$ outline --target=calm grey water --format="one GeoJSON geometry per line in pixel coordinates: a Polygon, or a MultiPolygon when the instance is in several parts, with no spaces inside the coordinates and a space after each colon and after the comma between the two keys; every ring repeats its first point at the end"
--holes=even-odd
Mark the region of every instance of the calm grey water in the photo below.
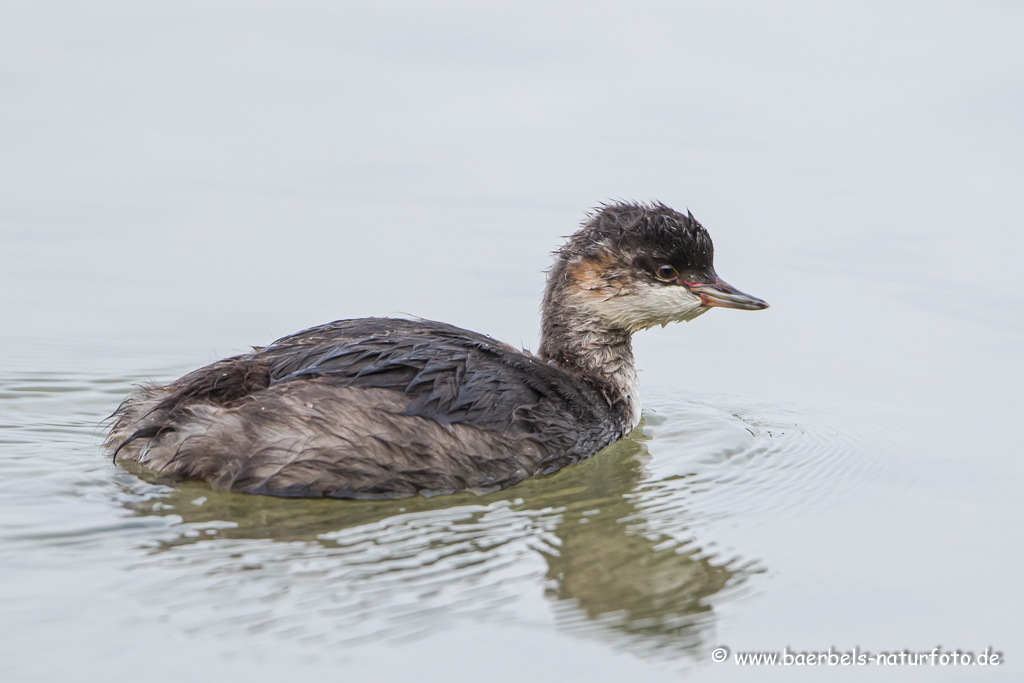
{"type": "Polygon", "coordinates": [[[1024,674],[1020,590],[1024,315],[1020,255],[1024,250],[1024,10],[1019,3],[539,3],[117,2],[0,4],[0,679],[5,681],[220,680],[228,674],[254,681],[346,675],[386,680],[592,681],[729,680],[1019,680],[1024,674]],[[774,306],[762,314],[716,310],[692,323],[642,333],[636,341],[645,401],[643,429],[586,463],[498,494],[371,503],[279,500],[226,494],[199,484],[159,487],[110,462],[101,454],[102,423],[135,381],[172,379],[200,364],[321,322],[347,317],[411,314],[447,321],[535,349],[538,303],[549,253],[595,203],[622,197],[659,200],[693,211],[715,238],[719,274],[774,306]],[[999,668],[741,667],[710,660],[720,644],[735,652],[762,650],[1000,650],[1007,663],[999,668]]]}

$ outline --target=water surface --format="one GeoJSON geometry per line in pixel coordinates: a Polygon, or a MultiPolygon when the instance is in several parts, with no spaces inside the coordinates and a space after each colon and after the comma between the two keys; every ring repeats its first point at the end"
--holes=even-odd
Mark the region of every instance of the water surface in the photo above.
{"type": "Polygon", "coordinates": [[[740,669],[710,661],[711,649],[999,649],[1008,663],[983,675],[1005,681],[1019,675],[1022,453],[1019,432],[1024,324],[1021,284],[1024,81],[1020,8],[1008,2],[950,6],[905,2],[827,8],[815,3],[479,6],[475,4],[185,3],[151,6],[108,2],[5,5],[0,11],[0,554],[0,678],[7,680],[219,680],[226,669],[251,681],[328,675],[509,681],[848,678],[980,680],[978,669],[740,669]],[[636,337],[645,408],[641,428],[588,462],[498,493],[380,502],[282,500],[229,494],[195,483],[166,486],[112,463],[100,452],[104,419],[137,381],[168,381],[206,362],[334,318],[412,314],[456,324],[535,349],[538,303],[549,255],[591,205],[619,197],[660,200],[693,211],[715,238],[719,274],[774,306],[761,314],[722,311],[636,337]]]}

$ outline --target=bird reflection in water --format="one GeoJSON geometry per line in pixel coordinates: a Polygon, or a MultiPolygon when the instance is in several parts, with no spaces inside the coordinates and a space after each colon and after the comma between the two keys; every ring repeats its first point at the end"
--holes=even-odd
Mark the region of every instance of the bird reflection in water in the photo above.
{"type": "MultiPolygon", "coordinates": [[[[439,625],[451,626],[463,617],[537,621],[538,614],[517,612],[515,599],[543,584],[558,628],[597,637],[623,648],[644,653],[699,654],[709,646],[707,635],[714,622],[714,604],[759,570],[755,563],[710,555],[694,540],[684,544],[645,530],[653,515],[671,514],[677,519],[687,503],[683,494],[644,509],[644,464],[649,458],[642,427],[591,459],[551,476],[532,479],[504,492],[379,501],[295,500],[217,492],[198,482],[126,491],[127,505],[136,515],[176,515],[183,518],[140,564],[162,570],[161,585],[146,592],[184,601],[191,578],[204,586],[219,616],[244,608],[233,591],[239,582],[248,583],[247,600],[263,592],[262,607],[291,598],[292,602],[259,617],[268,623],[248,623],[249,632],[274,630],[271,622],[282,624],[281,634],[318,630],[320,641],[333,642],[431,633],[439,625]],[[209,582],[213,576],[231,576],[229,584],[209,582]]],[[[675,528],[674,538],[686,537],[687,530],[675,528]]]]}

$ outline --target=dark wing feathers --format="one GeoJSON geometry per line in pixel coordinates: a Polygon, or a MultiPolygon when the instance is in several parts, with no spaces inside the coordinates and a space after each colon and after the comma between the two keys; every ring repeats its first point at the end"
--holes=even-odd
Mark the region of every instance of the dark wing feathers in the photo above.
{"type": "MultiPolygon", "coordinates": [[[[459,422],[493,430],[531,431],[529,409],[545,397],[564,401],[566,378],[555,368],[484,336],[441,323],[384,319],[365,319],[333,323],[284,340],[266,349],[262,355],[270,359],[270,385],[314,376],[322,377],[341,386],[386,389],[402,392],[410,400],[403,414],[430,418],[443,423],[459,422]],[[297,343],[303,347],[300,353],[294,352],[297,343]]],[[[590,402],[578,396],[569,396],[580,408],[590,402]]]]}
{"type": "Polygon", "coordinates": [[[544,399],[557,405],[570,423],[594,424],[604,417],[608,407],[595,391],[557,368],[486,336],[439,322],[378,318],[337,321],[291,335],[250,354],[225,359],[183,377],[172,385],[173,393],[158,407],[173,417],[176,408],[201,399],[224,405],[271,386],[317,377],[336,386],[393,390],[409,399],[403,414],[429,418],[442,423],[463,423],[494,431],[535,432],[534,408],[544,399]]]}

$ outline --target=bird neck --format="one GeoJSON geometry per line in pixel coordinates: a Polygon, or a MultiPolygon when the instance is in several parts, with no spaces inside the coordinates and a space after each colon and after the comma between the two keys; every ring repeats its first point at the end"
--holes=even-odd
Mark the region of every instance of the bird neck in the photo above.
{"type": "Polygon", "coordinates": [[[598,317],[587,313],[584,308],[573,304],[570,292],[552,272],[543,302],[541,341],[537,356],[544,360],[553,363],[578,376],[602,395],[615,413],[622,417],[625,435],[639,424],[641,405],[638,382],[629,331],[614,328],[598,317]]]}

